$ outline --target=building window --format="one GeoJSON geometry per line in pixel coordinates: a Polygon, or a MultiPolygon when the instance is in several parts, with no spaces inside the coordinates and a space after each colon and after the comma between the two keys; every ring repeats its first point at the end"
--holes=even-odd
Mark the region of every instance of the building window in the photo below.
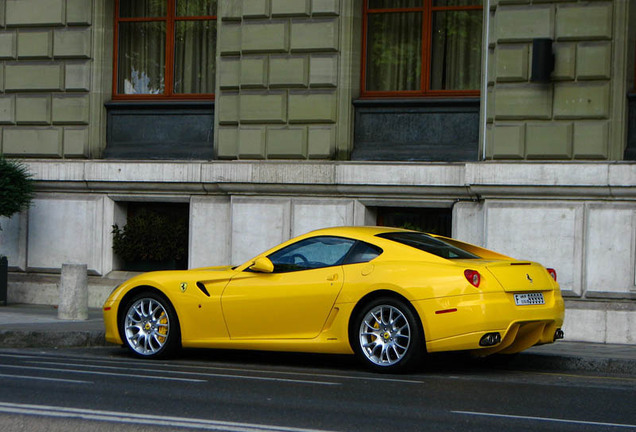
{"type": "Polygon", "coordinates": [[[215,83],[216,32],[216,20],[217,0],[116,0],[113,99],[180,99],[213,98],[215,83]]]}
{"type": "Polygon", "coordinates": [[[457,96],[478,96],[480,87],[483,8],[481,0],[364,0],[362,86],[361,93],[362,97],[457,96]]]}

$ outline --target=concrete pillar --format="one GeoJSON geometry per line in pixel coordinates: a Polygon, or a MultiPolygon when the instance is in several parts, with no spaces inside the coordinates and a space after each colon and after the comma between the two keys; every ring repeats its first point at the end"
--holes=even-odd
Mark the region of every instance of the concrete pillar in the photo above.
{"type": "Polygon", "coordinates": [[[62,264],[60,287],[60,298],[58,312],[58,319],[65,320],[84,320],[88,319],[88,297],[87,274],[87,264],[62,264]]]}

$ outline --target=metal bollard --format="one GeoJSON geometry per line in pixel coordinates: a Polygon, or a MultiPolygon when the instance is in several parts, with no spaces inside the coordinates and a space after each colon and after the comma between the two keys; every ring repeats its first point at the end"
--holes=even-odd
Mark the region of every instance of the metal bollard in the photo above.
{"type": "Polygon", "coordinates": [[[8,275],[8,259],[4,256],[0,256],[0,306],[7,306],[7,297],[8,275]]]}
{"type": "Polygon", "coordinates": [[[62,267],[60,285],[60,300],[58,310],[58,319],[63,320],[84,320],[88,319],[88,297],[87,274],[87,264],[63,264],[62,267]]]}

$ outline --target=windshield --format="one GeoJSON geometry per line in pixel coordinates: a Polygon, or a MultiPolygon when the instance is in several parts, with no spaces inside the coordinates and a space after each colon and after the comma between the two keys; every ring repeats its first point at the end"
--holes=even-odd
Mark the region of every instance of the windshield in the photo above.
{"type": "Polygon", "coordinates": [[[435,238],[423,233],[413,232],[392,232],[379,234],[377,236],[403,244],[446,259],[480,259],[480,257],[441,240],[435,238]]]}

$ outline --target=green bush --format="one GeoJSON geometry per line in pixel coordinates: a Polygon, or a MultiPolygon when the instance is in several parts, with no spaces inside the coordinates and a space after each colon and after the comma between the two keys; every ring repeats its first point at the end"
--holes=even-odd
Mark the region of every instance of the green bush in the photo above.
{"type": "Polygon", "coordinates": [[[14,160],[8,160],[0,155],[0,216],[9,217],[28,208],[34,196],[34,190],[33,181],[30,174],[25,166],[19,162],[14,160]]]}
{"type": "Polygon", "coordinates": [[[117,225],[113,225],[113,250],[120,258],[129,263],[141,261],[162,262],[173,260],[178,262],[184,260],[186,256],[188,243],[188,222],[185,216],[170,216],[147,210],[142,208],[134,215],[128,218],[127,224],[122,228],[117,225]]]}

